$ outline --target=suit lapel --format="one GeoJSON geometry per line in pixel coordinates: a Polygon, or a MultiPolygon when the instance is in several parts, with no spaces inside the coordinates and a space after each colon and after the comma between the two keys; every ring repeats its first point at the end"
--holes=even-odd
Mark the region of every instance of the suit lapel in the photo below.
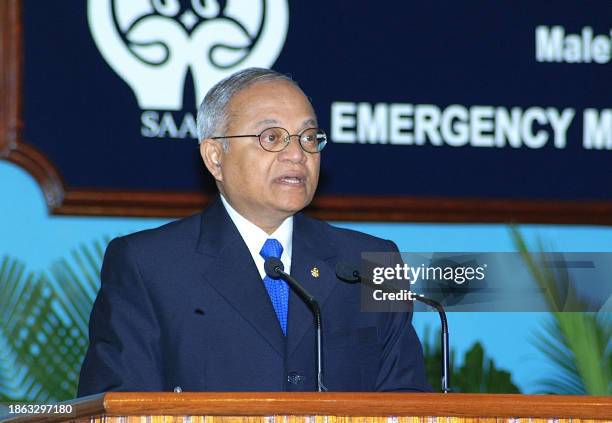
{"type": "Polygon", "coordinates": [[[281,356],[285,356],[285,339],[268,295],[249,250],[219,199],[202,215],[201,229],[197,249],[202,255],[202,270],[204,279],[264,338],[281,356]]]}
{"type": "MultiPolygon", "coordinates": [[[[335,248],[319,233],[320,229],[300,213],[294,217],[293,241],[291,274],[318,302],[321,308],[336,284],[335,270],[330,260],[337,255],[335,248]],[[318,271],[318,278],[316,271],[312,274],[315,267],[318,271]]],[[[314,319],[311,309],[292,291],[289,300],[287,339],[287,357],[291,355],[309,329],[314,327],[314,319]]],[[[326,316],[321,316],[324,325],[326,316]]]]}

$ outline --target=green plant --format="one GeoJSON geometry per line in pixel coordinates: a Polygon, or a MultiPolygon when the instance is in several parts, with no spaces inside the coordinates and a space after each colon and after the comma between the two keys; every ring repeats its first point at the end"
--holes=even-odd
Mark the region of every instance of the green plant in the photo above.
{"type": "Polygon", "coordinates": [[[92,247],[83,246],[72,252],[71,259],[61,259],[52,264],[49,272],[27,272],[24,264],[13,258],[4,257],[0,263],[0,399],[7,401],[50,401],[71,399],[75,395],[80,366],[87,347],[87,325],[91,308],[99,282],[99,271],[107,239],[103,242],[95,242],[92,247]]]}
{"type": "MultiPolygon", "coordinates": [[[[462,366],[458,368],[454,365],[456,352],[451,348],[450,357],[450,386],[453,391],[468,393],[520,393],[518,387],[512,382],[511,374],[507,371],[496,368],[493,360],[485,356],[484,347],[477,341],[465,354],[462,366]]],[[[440,386],[442,353],[439,332],[435,338],[431,338],[428,326],[424,331],[423,349],[428,380],[434,390],[438,390],[440,386]]]]}
{"type": "MultiPolygon", "coordinates": [[[[556,368],[557,373],[540,381],[543,393],[601,395],[612,395],[612,349],[610,341],[612,337],[612,322],[608,313],[584,313],[575,311],[585,309],[573,286],[573,283],[566,272],[555,272],[544,266],[538,266],[538,258],[546,258],[552,253],[530,253],[522,236],[516,227],[512,227],[511,232],[516,246],[538,285],[546,294],[546,300],[552,314],[544,324],[540,332],[536,334],[533,340],[535,346],[540,349],[556,368]]],[[[544,251],[540,242],[539,250],[544,251]]]]}

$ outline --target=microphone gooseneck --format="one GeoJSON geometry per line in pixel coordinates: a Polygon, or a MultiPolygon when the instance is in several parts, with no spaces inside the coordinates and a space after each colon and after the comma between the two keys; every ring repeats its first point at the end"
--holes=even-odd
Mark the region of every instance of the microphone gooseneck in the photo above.
{"type": "Polygon", "coordinates": [[[323,382],[323,367],[322,344],[322,319],[319,305],[315,298],[307,292],[297,280],[284,271],[284,265],[280,259],[273,257],[268,257],[264,263],[264,269],[267,275],[273,279],[283,279],[296,293],[300,297],[309,305],[314,314],[316,329],[316,354],[317,376],[317,388],[319,392],[323,392],[328,391],[323,382]]]}
{"type": "MultiPolygon", "coordinates": [[[[449,375],[450,371],[449,354],[449,335],[447,318],[443,306],[438,302],[432,299],[417,294],[413,298],[437,310],[440,318],[441,326],[442,365],[441,386],[444,393],[449,393],[449,375]]],[[[400,292],[398,288],[374,284],[371,280],[362,276],[356,266],[346,262],[338,262],[335,269],[337,278],[349,283],[355,283],[360,282],[366,285],[389,292],[400,292]]]]}

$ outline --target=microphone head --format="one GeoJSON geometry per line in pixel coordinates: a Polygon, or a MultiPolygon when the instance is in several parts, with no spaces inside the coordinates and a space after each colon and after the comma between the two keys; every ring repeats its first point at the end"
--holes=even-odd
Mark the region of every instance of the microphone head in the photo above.
{"type": "Polygon", "coordinates": [[[335,271],[337,277],[342,280],[346,282],[352,283],[356,283],[360,281],[361,277],[357,267],[349,263],[340,261],[336,264],[335,271]]]}
{"type": "Polygon", "coordinates": [[[280,279],[281,275],[278,270],[284,271],[284,266],[281,260],[275,257],[268,257],[264,263],[264,269],[267,276],[273,279],[280,279]]]}

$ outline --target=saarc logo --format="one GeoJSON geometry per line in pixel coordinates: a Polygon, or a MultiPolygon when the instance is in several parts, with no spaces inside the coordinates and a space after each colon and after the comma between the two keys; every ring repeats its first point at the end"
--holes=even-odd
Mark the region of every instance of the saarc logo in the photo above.
{"type": "MultiPolygon", "coordinates": [[[[286,39],[289,17],[287,0],[88,0],[88,22],[95,44],[107,63],[132,89],[142,111],[179,111],[184,107],[183,94],[187,71],[191,71],[195,88],[196,108],[212,84],[240,69],[253,66],[260,67],[271,67],[280,53],[286,39]]],[[[176,124],[177,130],[183,124],[176,124]]]]}

